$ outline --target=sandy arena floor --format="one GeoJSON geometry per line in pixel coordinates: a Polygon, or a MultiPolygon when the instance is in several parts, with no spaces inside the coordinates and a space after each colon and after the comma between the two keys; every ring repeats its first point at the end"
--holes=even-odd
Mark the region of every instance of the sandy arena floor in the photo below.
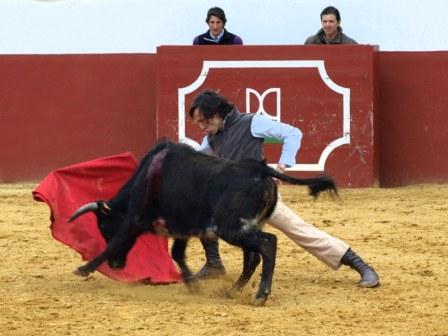
{"type": "MultiPolygon", "coordinates": [[[[346,267],[334,272],[286,238],[283,234],[270,228],[279,237],[279,248],[272,294],[265,307],[254,307],[249,304],[259,278],[259,271],[237,299],[224,299],[223,292],[240,273],[242,256],[239,249],[222,243],[221,250],[228,272],[226,279],[202,281],[200,293],[192,295],[182,284],[159,286],[117,283],[96,272],[91,280],[83,280],[73,275],[72,271],[83,262],[78,254],[51,238],[49,227],[49,210],[46,204],[33,201],[31,195],[34,185],[3,185],[0,190],[0,335],[96,335],[205,335],[209,336],[226,335],[401,335],[448,336],[448,185],[419,186],[391,189],[341,189],[342,201],[334,201],[327,197],[314,201],[307,196],[304,188],[284,186],[281,189],[284,201],[297,211],[307,220],[320,228],[345,240],[366,260],[375,266],[382,279],[382,286],[375,289],[362,289],[357,287],[358,275],[346,267]]],[[[193,239],[189,245],[188,260],[193,269],[197,270],[203,263],[203,253],[198,240],[193,239]]]]}

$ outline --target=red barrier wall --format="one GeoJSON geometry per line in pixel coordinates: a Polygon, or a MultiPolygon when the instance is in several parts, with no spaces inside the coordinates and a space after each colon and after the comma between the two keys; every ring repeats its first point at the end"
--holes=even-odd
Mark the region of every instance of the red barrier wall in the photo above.
{"type": "MultiPolygon", "coordinates": [[[[304,135],[297,160],[300,165],[298,175],[318,174],[324,171],[334,176],[340,186],[370,186],[378,182],[378,169],[374,125],[376,101],[374,79],[375,65],[375,48],[371,46],[315,46],[236,46],[159,47],[157,51],[158,129],[171,138],[191,140],[200,143],[203,136],[186,115],[190,104],[197,94],[207,88],[220,91],[243,112],[256,112],[261,105],[273,116],[280,111],[282,121],[300,128],[304,135]],[[269,90],[278,90],[277,94],[266,94],[265,99],[257,99],[256,95],[262,96],[269,90]],[[324,164],[317,166],[326,151],[331,152],[324,164]],[[335,144],[345,135],[348,143],[340,145],[335,144]],[[248,90],[255,90],[257,94],[249,94],[248,90]],[[181,129],[185,122],[185,135],[181,129]]],[[[269,163],[277,164],[281,145],[267,145],[266,156],[269,163]]]]}
{"type": "Polygon", "coordinates": [[[131,150],[137,156],[141,156],[155,139],[155,55],[148,54],[115,55],[0,55],[0,150],[1,156],[0,181],[21,181],[41,179],[52,169],[81,161],[131,150]]]}
{"type": "MultiPolygon", "coordinates": [[[[240,59],[244,56],[263,60],[270,59],[323,59],[330,78],[340,85],[350,87],[353,131],[352,144],[339,147],[328,157],[329,173],[336,173],[340,185],[362,186],[374,184],[378,175],[381,186],[396,186],[426,182],[448,182],[448,158],[445,147],[448,143],[448,132],[444,131],[448,116],[448,95],[444,94],[448,77],[448,52],[374,52],[372,57],[368,46],[255,46],[233,47],[229,46],[205,51],[206,47],[181,47],[182,55],[172,51],[177,47],[161,47],[160,66],[156,69],[156,54],[64,55],[0,55],[0,182],[34,181],[42,179],[51,169],[98,157],[130,150],[139,158],[158,136],[168,135],[177,139],[178,92],[169,77],[179,82],[179,87],[188,86],[197,75],[205,56],[215,60],[240,59]],[[160,127],[156,135],[156,97],[160,98],[158,115],[160,127]],[[162,82],[156,87],[156,71],[162,82]],[[375,92],[380,88],[379,105],[375,92]],[[372,105],[363,105],[362,100],[370,101],[372,105]],[[184,66],[170,68],[177,63],[184,66]]],[[[305,133],[304,143],[297,160],[302,163],[314,159],[325,137],[312,133],[318,129],[328,130],[340,121],[340,115],[330,113],[341,106],[340,96],[317,81],[317,71],[283,72],[280,77],[272,75],[272,69],[254,88],[261,94],[279,78],[296,87],[304,83],[295,97],[282,99],[282,110],[297,113],[284,120],[299,126],[305,133]],[[323,114],[305,115],[302,111],[319,111],[318,106],[322,107],[323,114]],[[325,95],[316,100],[317,93],[325,95]],[[297,106],[291,105],[297,98],[297,106]],[[313,143],[317,138],[321,143],[313,143]]],[[[243,109],[245,105],[245,92],[231,89],[241,87],[252,78],[261,78],[259,73],[253,72],[248,75],[217,75],[216,68],[206,83],[219,88],[243,109]]],[[[270,94],[263,100],[267,110],[276,109],[275,96],[270,94]]],[[[279,145],[268,145],[268,155],[276,157],[279,145]]],[[[197,140],[201,137],[187,122],[188,134],[197,140]]],[[[251,107],[256,110],[259,103],[251,96],[251,107]]],[[[192,100],[193,93],[186,96],[186,106],[192,100]]]]}
{"type": "Polygon", "coordinates": [[[419,183],[434,182],[448,182],[448,130],[448,52],[381,52],[379,59],[379,84],[381,89],[380,108],[382,112],[380,121],[381,131],[380,158],[381,163],[380,174],[380,186],[396,186],[419,183]]]}

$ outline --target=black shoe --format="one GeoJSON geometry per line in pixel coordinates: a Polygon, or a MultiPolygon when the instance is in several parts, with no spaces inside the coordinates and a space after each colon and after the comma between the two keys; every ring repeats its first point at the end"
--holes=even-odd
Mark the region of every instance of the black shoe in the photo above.
{"type": "Polygon", "coordinates": [[[373,267],[367,264],[354,252],[349,248],[342,258],[341,263],[350,267],[357,271],[361,275],[361,279],[359,283],[360,286],[366,288],[371,288],[379,286],[380,283],[378,274],[375,271],[373,267]]]}

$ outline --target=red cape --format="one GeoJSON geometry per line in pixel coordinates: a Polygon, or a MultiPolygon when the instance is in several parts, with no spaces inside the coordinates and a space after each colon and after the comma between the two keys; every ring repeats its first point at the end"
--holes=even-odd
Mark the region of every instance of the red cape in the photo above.
{"type": "MultiPolygon", "coordinates": [[[[106,245],[104,240],[97,227],[96,218],[93,214],[85,214],[72,223],[67,221],[71,214],[82,205],[99,199],[106,200],[114,196],[118,190],[136,170],[137,162],[130,152],[119,155],[102,158],[70,166],[52,171],[36,188],[32,193],[35,200],[47,203],[51,211],[51,233],[55,239],[67,245],[80,253],[84,260],[89,260],[101,253],[106,245]]],[[[124,282],[145,281],[155,284],[178,282],[181,278],[168,252],[168,242],[166,238],[156,236],[148,233],[140,236],[128,255],[126,266],[123,270],[113,270],[104,262],[97,270],[113,279],[124,282]]]]}

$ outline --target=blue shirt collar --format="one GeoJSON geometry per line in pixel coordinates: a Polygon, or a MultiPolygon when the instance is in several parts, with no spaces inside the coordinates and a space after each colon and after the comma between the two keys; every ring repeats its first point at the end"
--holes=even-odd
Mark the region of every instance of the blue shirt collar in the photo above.
{"type": "Polygon", "coordinates": [[[225,31],[224,28],[221,33],[216,37],[212,35],[211,31],[209,31],[209,34],[211,38],[214,42],[218,43],[223,36],[225,31]]]}

